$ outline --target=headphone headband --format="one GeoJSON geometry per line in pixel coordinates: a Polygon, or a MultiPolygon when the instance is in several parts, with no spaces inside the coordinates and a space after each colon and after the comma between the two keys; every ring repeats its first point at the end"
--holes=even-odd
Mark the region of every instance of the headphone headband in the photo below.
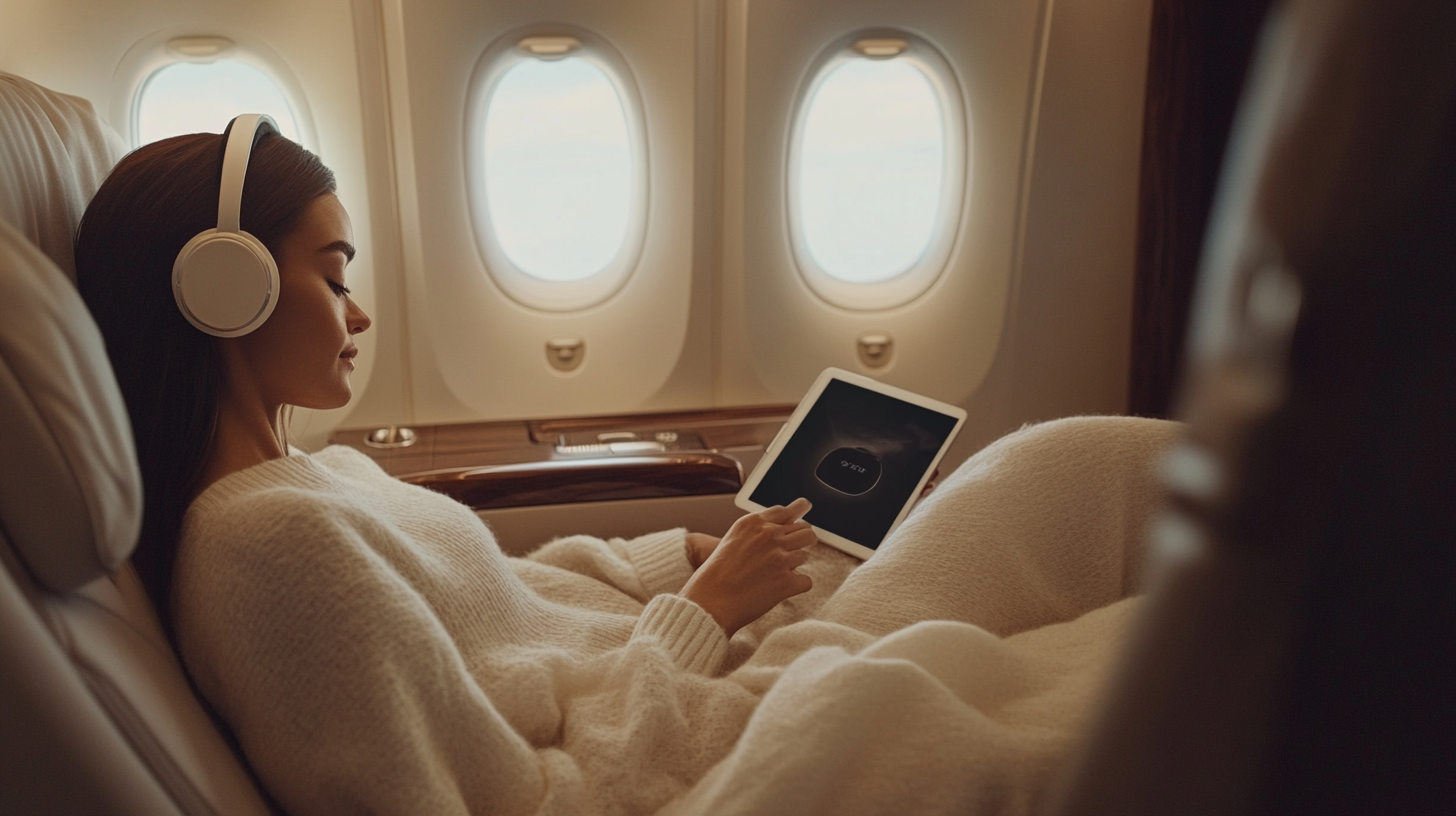
{"type": "Polygon", "coordinates": [[[280,133],[275,119],[265,114],[245,114],[234,118],[228,127],[219,196],[217,228],[219,232],[237,233],[241,231],[240,215],[243,187],[252,150],[259,139],[268,132],[280,133]]]}

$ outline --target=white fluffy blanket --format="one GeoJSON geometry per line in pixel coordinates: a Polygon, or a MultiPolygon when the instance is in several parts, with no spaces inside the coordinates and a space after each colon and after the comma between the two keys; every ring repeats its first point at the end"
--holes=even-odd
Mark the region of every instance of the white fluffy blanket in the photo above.
{"type": "MultiPolygon", "coordinates": [[[[1156,474],[1158,460],[1179,429],[1171,423],[1121,418],[1082,418],[1037,425],[1007,437],[973,457],[927,499],[874,557],[850,576],[817,617],[884,637],[855,654],[837,646],[812,648],[789,666],[765,696],[735,749],[667,813],[762,814],[1024,813],[1034,811],[1095,707],[1101,687],[1137,603],[1144,524],[1161,497],[1156,474]]],[[[809,622],[785,627],[768,638],[748,666],[790,645],[809,622]]]]}

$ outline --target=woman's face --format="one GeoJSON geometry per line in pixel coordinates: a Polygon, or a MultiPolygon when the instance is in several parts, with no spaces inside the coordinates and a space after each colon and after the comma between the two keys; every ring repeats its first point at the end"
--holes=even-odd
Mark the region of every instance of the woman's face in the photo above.
{"type": "Polygon", "coordinates": [[[255,331],[238,339],[250,376],[264,402],[273,407],[285,404],[317,409],[337,408],[346,404],[352,395],[350,379],[357,350],[352,337],[370,327],[371,320],[350,298],[345,283],[345,268],[354,256],[353,235],[349,217],[335,194],[325,194],[309,203],[297,228],[281,242],[276,258],[281,279],[278,303],[270,318],[255,331]]]}

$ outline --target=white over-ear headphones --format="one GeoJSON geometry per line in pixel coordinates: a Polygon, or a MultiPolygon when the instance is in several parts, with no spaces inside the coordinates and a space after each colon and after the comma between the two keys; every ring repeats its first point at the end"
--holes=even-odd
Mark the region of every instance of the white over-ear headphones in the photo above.
{"type": "Polygon", "coordinates": [[[262,242],[240,228],[241,197],[251,151],[266,129],[278,134],[276,122],[265,114],[247,114],[236,117],[229,126],[221,177],[217,227],[195,235],[181,250],[174,263],[172,282],[175,300],[185,318],[200,331],[219,337],[235,337],[248,334],[263,324],[277,305],[280,278],[276,262],[262,242]]]}

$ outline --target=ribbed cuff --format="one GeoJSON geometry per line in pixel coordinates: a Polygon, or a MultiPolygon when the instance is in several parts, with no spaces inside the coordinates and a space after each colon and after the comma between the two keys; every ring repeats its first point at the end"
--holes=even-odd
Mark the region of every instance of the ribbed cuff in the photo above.
{"type": "Polygon", "coordinates": [[[618,543],[618,551],[633,564],[649,596],[679,592],[694,572],[688,559],[686,547],[686,532],[682,527],[637,537],[618,543]]]}
{"type": "Polygon", "coordinates": [[[693,602],[677,595],[658,595],[645,607],[631,638],[656,637],[672,657],[676,665],[687,671],[707,676],[714,676],[721,667],[728,651],[728,640],[724,631],[709,613],[693,602]]]}

